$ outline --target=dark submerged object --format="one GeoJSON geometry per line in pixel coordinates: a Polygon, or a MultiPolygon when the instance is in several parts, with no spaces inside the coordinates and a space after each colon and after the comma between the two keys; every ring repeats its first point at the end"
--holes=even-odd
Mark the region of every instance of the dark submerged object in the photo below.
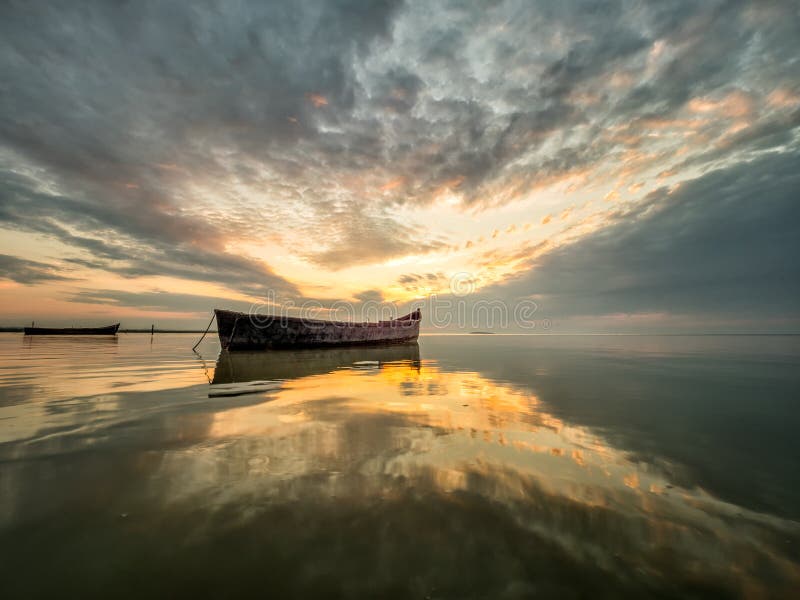
{"type": "Polygon", "coordinates": [[[116,335],[121,323],[102,327],[88,328],[56,328],[24,327],[24,335],[116,335]]]}
{"type": "Polygon", "coordinates": [[[327,347],[368,344],[390,344],[410,342],[418,339],[421,314],[419,308],[407,315],[389,321],[363,322],[332,321],[292,317],[251,314],[215,309],[219,337],[222,348],[228,350],[262,350],[269,349],[327,347]]]}

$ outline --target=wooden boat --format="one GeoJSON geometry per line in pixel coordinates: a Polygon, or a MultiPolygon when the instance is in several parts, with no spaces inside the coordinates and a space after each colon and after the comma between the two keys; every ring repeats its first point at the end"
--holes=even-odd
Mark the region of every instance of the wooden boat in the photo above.
{"type": "Polygon", "coordinates": [[[288,348],[326,347],[367,344],[384,344],[409,342],[418,339],[421,313],[418,309],[407,315],[390,321],[365,322],[332,321],[291,317],[251,314],[215,309],[218,333],[222,348],[229,350],[258,350],[288,348]]]}
{"type": "Polygon", "coordinates": [[[120,327],[120,323],[103,327],[87,328],[58,328],[24,327],[24,335],[115,335],[120,327]]]}

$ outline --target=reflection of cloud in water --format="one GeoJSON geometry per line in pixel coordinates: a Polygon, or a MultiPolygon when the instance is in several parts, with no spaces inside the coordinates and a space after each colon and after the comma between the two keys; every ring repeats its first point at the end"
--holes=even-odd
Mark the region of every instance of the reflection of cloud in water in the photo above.
{"type": "MultiPolygon", "coordinates": [[[[50,578],[28,577],[16,590],[27,595],[82,588],[86,580],[110,595],[123,587],[141,595],[207,595],[221,585],[282,597],[336,596],[343,597],[470,597],[588,596],[786,595],[800,583],[796,555],[800,534],[797,523],[748,510],[701,490],[665,452],[642,461],[608,428],[584,425],[553,402],[585,396],[575,385],[602,387],[610,399],[613,380],[653,394],[653,385],[628,364],[605,364],[606,376],[573,380],[567,367],[597,367],[600,358],[565,357],[550,349],[536,357],[492,352],[481,365],[426,350],[423,357],[293,353],[234,358],[228,384],[267,379],[275,383],[267,393],[212,399],[201,366],[172,348],[152,359],[120,343],[118,357],[90,377],[103,356],[56,358],[75,369],[50,381],[39,374],[4,372],[5,381],[28,387],[29,397],[7,403],[15,418],[0,448],[0,561],[13,573],[31,573],[31,565],[48,564],[50,578]],[[175,371],[158,390],[143,391],[135,386],[149,381],[158,389],[159,375],[147,375],[154,363],[175,371]],[[93,395],[72,398],[67,393],[83,378],[93,395]],[[515,364],[521,365],[502,376],[491,370],[515,364]],[[36,394],[49,384],[53,397],[36,394]]],[[[221,356],[214,379],[224,381],[226,367],[221,356]]]]}
{"type": "Polygon", "coordinates": [[[375,371],[343,370],[284,382],[265,402],[216,413],[203,447],[170,455],[162,464],[160,480],[172,482],[164,491],[164,499],[180,503],[213,497],[213,506],[243,506],[252,520],[280,505],[292,513],[295,502],[316,505],[321,514],[342,502],[389,508],[406,494],[432,499],[456,515],[474,505],[511,515],[519,535],[529,534],[581,562],[614,576],[636,564],[630,584],[641,578],[676,577],[671,585],[689,585],[694,580],[761,591],[761,565],[767,565],[777,583],[800,584],[797,566],[781,554],[787,539],[800,540],[798,525],[722,503],[700,490],[675,487],[660,470],[635,462],[586,428],[572,426],[544,411],[538,398],[529,392],[467,372],[444,372],[430,362],[418,369],[390,363],[375,371]]]}

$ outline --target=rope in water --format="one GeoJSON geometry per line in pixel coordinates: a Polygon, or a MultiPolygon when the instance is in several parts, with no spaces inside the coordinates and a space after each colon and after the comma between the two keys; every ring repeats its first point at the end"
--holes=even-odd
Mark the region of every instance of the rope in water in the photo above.
{"type": "Polygon", "coordinates": [[[195,345],[193,346],[192,351],[195,351],[197,347],[203,340],[210,329],[212,323],[213,323],[215,316],[213,313],[210,321],[205,331],[201,337],[195,345]]]}

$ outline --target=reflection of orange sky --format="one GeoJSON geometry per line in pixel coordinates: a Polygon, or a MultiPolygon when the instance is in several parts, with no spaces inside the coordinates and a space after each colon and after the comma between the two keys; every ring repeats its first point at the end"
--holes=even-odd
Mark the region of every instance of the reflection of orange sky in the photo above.
{"type": "MultiPolygon", "coordinates": [[[[523,526],[551,528],[545,536],[554,543],[591,548],[571,537],[581,532],[588,519],[617,525],[612,546],[657,566],[662,548],[686,553],[690,558],[715,556],[714,569],[735,569],[734,579],[763,593],[748,566],[766,560],[790,581],[800,581],[796,567],[761,534],[797,526],[717,500],[700,489],[680,487],[667,473],[680,472],[680,466],[644,464],[597,432],[559,417],[534,389],[496,380],[473,371],[448,371],[435,362],[357,363],[324,374],[275,381],[270,391],[233,398],[208,398],[213,367],[188,354],[192,336],[156,336],[152,347],[148,336],[123,336],[118,343],[30,340],[8,334],[0,339],[0,386],[22,384],[34,391],[30,399],[1,409],[15,425],[4,429],[2,441],[23,440],[35,447],[62,436],[80,436],[89,444],[131,426],[156,427],[169,446],[157,462],[153,479],[165,504],[196,497],[217,504],[244,499],[248,504],[270,502],[280,495],[321,494],[335,498],[385,497],[401,489],[423,493],[481,495],[524,521],[527,508],[547,517],[523,522],[523,526]]],[[[469,496],[455,495],[457,502],[469,496]]]]}
{"type": "MultiPolygon", "coordinates": [[[[573,425],[552,414],[537,395],[526,389],[489,379],[475,372],[449,372],[428,361],[419,368],[400,363],[360,369],[343,369],[331,373],[285,382],[281,388],[266,395],[264,403],[217,412],[208,436],[219,439],[215,447],[224,448],[240,443],[252,453],[245,490],[260,482],[304,481],[304,475],[334,470],[327,479],[331,495],[355,493],[340,486],[339,471],[345,469],[350,477],[359,475],[359,494],[385,494],[384,478],[397,479],[413,487],[424,473],[424,485],[434,485],[441,493],[475,493],[475,477],[491,483],[480,492],[509,507],[530,501],[530,495],[543,493],[590,511],[621,514],[643,528],[649,541],[660,540],[659,545],[683,544],[699,530],[707,533],[692,542],[692,553],[707,553],[707,544],[740,545],[739,553],[764,557],[784,572],[786,579],[800,581],[795,565],[755,538],[745,540],[727,524],[730,517],[746,518],[755,527],[780,527],[780,521],[716,500],[702,490],[681,488],[652,466],[639,463],[588,428],[573,425]],[[348,424],[360,420],[374,424],[375,431],[349,428],[348,424]],[[290,458],[283,453],[293,448],[290,458]]],[[[759,593],[764,591],[748,569],[739,569],[735,577],[759,593]]],[[[727,558],[713,568],[729,569],[727,558]]],[[[210,455],[201,464],[214,464],[210,455]]]]}
{"type": "MultiPolygon", "coordinates": [[[[324,427],[315,408],[336,399],[337,410],[352,414],[400,415],[416,426],[445,433],[447,442],[429,459],[443,462],[440,467],[453,470],[464,453],[479,451],[500,461],[534,473],[547,472],[555,491],[573,496],[590,485],[611,486],[616,489],[637,488],[641,477],[643,489],[664,489],[667,481],[653,473],[631,473],[631,463],[625,454],[613,448],[586,428],[569,425],[547,411],[537,396],[527,391],[493,381],[471,372],[448,372],[431,363],[424,363],[420,370],[399,364],[363,369],[343,369],[326,374],[288,381],[268,396],[269,402],[218,412],[208,436],[223,439],[266,435],[280,437],[293,434],[300,427],[324,427]]],[[[328,432],[325,455],[334,454],[340,445],[335,429],[328,432]]],[[[440,444],[435,443],[428,448],[432,453],[440,444]]]]}
{"type": "Polygon", "coordinates": [[[178,344],[180,348],[191,347],[191,336],[158,336],[151,341],[150,335],[120,334],[116,336],[89,336],[76,340],[70,337],[28,337],[7,333],[0,336],[0,386],[16,385],[31,389],[31,400],[5,408],[5,417],[15,419],[15,427],[1,432],[16,437],[29,437],[39,431],[63,427],[62,411],[52,411],[51,406],[60,403],[81,405],[80,414],[113,418],[120,415],[119,398],[132,392],[164,392],[207,382],[202,366],[195,355],[176,357],[173,344],[178,344]]]}

